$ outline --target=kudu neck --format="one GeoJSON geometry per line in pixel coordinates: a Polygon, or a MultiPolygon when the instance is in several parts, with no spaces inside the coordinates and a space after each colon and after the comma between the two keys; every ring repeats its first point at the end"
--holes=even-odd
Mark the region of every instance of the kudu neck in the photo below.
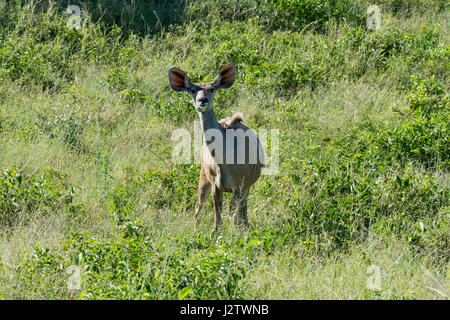
{"type": "Polygon", "coordinates": [[[215,114],[214,109],[210,108],[212,109],[206,112],[198,112],[199,114],[201,126],[203,134],[208,130],[213,129],[217,129],[221,132],[224,133],[224,129],[223,128],[218,122],[215,114]]]}

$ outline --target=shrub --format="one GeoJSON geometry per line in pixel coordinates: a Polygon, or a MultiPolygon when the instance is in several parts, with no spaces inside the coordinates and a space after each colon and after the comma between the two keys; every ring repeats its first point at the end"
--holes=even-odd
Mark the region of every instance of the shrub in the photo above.
{"type": "Polygon", "coordinates": [[[405,162],[411,160],[415,161],[427,167],[432,167],[442,162],[445,168],[449,168],[450,152],[448,146],[450,141],[448,133],[450,129],[447,114],[433,116],[429,118],[422,116],[418,116],[395,128],[384,132],[379,137],[377,143],[380,147],[380,152],[385,152],[388,157],[390,156],[405,162]]]}
{"type": "Polygon", "coordinates": [[[179,123],[187,121],[191,121],[197,117],[192,101],[192,97],[187,94],[172,93],[172,91],[169,96],[165,95],[155,98],[150,98],[149,105],[153,113],[160,118],[179,123]]]}
{"type": "Polygon", "coordinates": [[[450,127],[448,119],[449,113],[449,99],[442,86],[437,83],[434,77],[418,81],[417,77],[411,77],[412,87],[406,96],[409,107],[412,112],[412,117],[405,119],[403,123],[393,129],[384,131],[378,134],[372,152],[378,153],[383,152],[388,157],[394,158],[404,162],[411,161],[415,161],[427,167],[432,167],[442,163],[444,167],[448,169],[450,161],[450,152],[448,148],[449,141],[448,134],[450,127]]]}
{"type": "Polygon", "coordinates": [[[132,105],[141,103],[145,103],[149,98],[149,96],[144,94],[141,90],[137,89],[125,89],[125,90],[121,92],[121,94],[125,99],[128,104],[132,105]]]}
{"type": "Polygon", "coordinates": [[[284,30],[299,31],[306,27],[311,26],[311,30],[325,31],[327,23],[333,20],[340,22],[345,21],[352,24],[363,24],[365,17],[364,9],[357,2],[345,0],[346,1],[338,0],[276,0],[262,1],[246,0],[242,1],[234,0],[223,0],[221,1],[214,0],[205,2],[197,1],[191,2],[187,9],[186,14],[189,20],[205,19],[204,14],[205,12],[209,12],[209,16],[205,20],[209,27],[212,24],[225,21],[232,22],[252,20],[272,31],[279,29],[284,30]]]}
{"type": "Polygon", "coordinates": [[[20,277],[17,285],[33,295],[35,289],[40,288],[41,296],[49,298],[54,294],[65,296],[70,294],[67,287],[67,275],[63,276],[69,266],[79,266],[81,279],[80,290],[75,291],[80,299],[182,299],[186,297],[200,299],[238,299],[246,297],[237,282],[245,276],[244,267],[246,261],[241,261],[220,243],[207,245],[203,250],[190,251],[188,238],[180,239],[178,248],[173,252],[159,251],[154,244],[159,240],[148,237],[139,221],[129,221],[120,226],[118,235],[112,239],[103,240],[84,234],[74,233],[70,240],[66,242],[63,250],[52,254],[48,249],[35,249],[35,253],[26,259],[18,268],[20,277]],[[59,279],[56,283],[48,279],[59,279]]]}
{"type": "Polygon", "coordinates": [[[70,212],[81,208],[73,204],[74,188],[66,186],[62,183],[63,175],[54,170],[38,175],[30,176],[19,173],[13,169],[5,169],[0,172],[0,225],[7,226],[11,226],[19,220],[25,221],[30,220],[58,211],[62,208],[66,212],[70,212]]]}
{"type": "Polygon", "coordinates": [[[72,109],[72,106],[69,105],[64,107],[64,110],[59,110],[49,115],[41,112],[36,120],[36,126],[40,129],[41,133],[48,134],[50,138],[57,139],[61,141],[70,149],[76,152],[87,152],[87,147],[83,141],[83,135],[91,120],[89,116],[72,109]]]}
{"type": "Polygon", "coordinates": [[[113,218],[120,224],[130,219],[136,211],[149,207],[157,209],[166,208],[177,211],[183,211],[192,209],[195,204],[197,187],[199,174],[199,165],[177,165],[170,170],[165,172],[153,170],[127,179],[123,184],[113,189],[110,193],[110,211],[113,218]],[[145,199],[145,203],[140,208],[135,199],[139,196],[145,199]]]}
{"type": "Polygon", "coordinates": [[[334,19],[338,21],[346,21],[346,23],[354,24],[358,25],[363,23],[365,19],[365,13],[363,8],[355,1],[341,0],[273,0],[270,2],[274,5],[275,13],[273,19],[274,26],[292,30],[299,31],[312,24],[312,30],[324,30],[328,22],[334,19]]]}
{"type": "Polygon", "coordinates": [[[444,89],[436,80],[434,76],[427,79],[419,80],[416,76],[412,76],[411,80],[412,84],[412,87],[409,93],[406,97],[410,110],[426,117],[431,117],[435,112],[448,111],[450,107],[450,100],[444,89]]]}
{"type": "Polygon", "coordinates": [[[378,0],[372,3],[377,4],[381,6],[384,10],[393,12],[395,14],[407,14],[405,15],[415,14],[423,12],[429,12],[436,13],[440,11],[445,9],[448,5],[447,1],[443,0],[378,0]]]}
{"type": "Polygon", "coordinates": [[[125,89],[127,85],[128,79],[127,70],[126,68],[122,66],[123,67],[117,67],[110,70],[106,76],[104,80],[111,88],[119,91],[125,89]]]}
{"type": "Polygon", "coordinates": [[[3,77],[7,77],[13,81],[19,81],[25,85],[35,84],[45,89],[57,89],[61,87],[66,80],[73,80],[72,68],[67,57],[67,53],[62,46],[51,46],[44,44],[38,44],[26,39],[8,39],[2,41],[3,45],[0,49],[0,61],[3,77]]]}

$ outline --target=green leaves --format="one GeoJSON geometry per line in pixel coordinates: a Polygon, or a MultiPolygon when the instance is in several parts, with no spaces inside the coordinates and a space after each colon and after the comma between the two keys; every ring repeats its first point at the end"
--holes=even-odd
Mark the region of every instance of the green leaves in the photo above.
{"type": "MultiPolygon", "coordinates": [[[[246,260],[239,257],[221,243],[204,239],[205,243],[201,250],[190,250],[186,236],[181,238],[175,251],[164,251],[154,245],[160,240],[148,237],[140,221],[129,221],[118,228],[114,237],[110,239],[98,239],[87,234],[73,233],[71,239],[66,242],[62,251],[52,252],[48,249],[36,248],[34,254],[27,258],[19,267],[21,274],[20,285],[26,285],[26,281],[33,279],[34,283],[28,283],[29,290],[33,290],[48,278],[59,278],[65,271],[65,266],[76,265],[84,271],[81,275],[82,286],[78,292],[80,299],[204,299],[241,299],[245,297],[238,281],[245,276],[246,260]]],[[[67,289],[62,285],[60,294],[67,294],[67,289]]],[[[50,285],[44,291],[50,292],[55,289],[50,285]]]]}
{"type": "Polygon", "coordinates": [[[112,217],[117,223],[121,224],[148,207],[157,209],[168,208],[175,211],[185,211],[193,208],[196,197],[196,186],[198,182],[199,170],[199,165],[177,165],[166,171],[151,170],[134,177],[113,189],[109,194],[110,203],[109,206],[112,217]],[[146,200],[140,209],[136,201],[136,197],[145,195],[146,200]]]}
{"type": "Polygon", "coordinates": [[[179,300],[183,300],[193,289],[189,287],[186,287],[182,289],[178,294],[178,298],[179,300]]]}
{"type": "Polygon", "coordinates": [[[336,0],[327,1],[321,0],[271,0],[275,10],[273,25],[275,26],[291,30],[299,31],[306,27],[311,26],[316,30],[324,30],[327,23],[334,19],[354,24],[362,24],[364,21],[364,10],[362,6],[359,6],[357,2],[345,0],[344,1],[336,0]]]}
{"type": "Polygon", "coordinates": [[[426,167],[442,166],[444,168],[448,169],[450,164],[449,136],[450,126],[450,101],[442,86],[433,77],[421,80],[411,76],[412,88],[406,96],[409,107],[413,114],[405,117],[400,125],[392,129],[381,132],[375,140],[376,144],[371,148],[376,153],[374,146],[378,146],[380,151],[384,153],[378,155],[381,157],[385,156],[395,158],[402,161],[415,161],[426,167]]]}
{"type": "Polygon", "coordinates": [[[417,113],[418,115],[422,115],[428,118],[433,116],[433,114],[444,112],[448,113],[450,108],[450,100],[443,87],[436,80],[434,75],[429,78],[419,80],[417,76],[411,76],[411,81],[412,87],[409,93],[406,97],[410,110],[417,113]]]}
{"type": "Polygon", "coordinates": [[[72,205],[73,200],[74,188],[66,186],[59,180],[63,177],[55,170],[33,176],[23,175],[17,172],[13,169],[0,170],[0,225],[7,226],[11,226],[18,221],[25,221],[38,218],[52,212],[62,210],[68,212],[72,210],[78,211],[84,208],[72,205]]]}

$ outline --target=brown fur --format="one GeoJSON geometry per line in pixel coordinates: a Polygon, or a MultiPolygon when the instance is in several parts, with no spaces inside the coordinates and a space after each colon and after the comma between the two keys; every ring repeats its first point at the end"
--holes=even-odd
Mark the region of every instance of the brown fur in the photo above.
{"type": "MultiPolygon", "coordinates": [[[[199,215],[204,205],[208,193],[211,191],[213,197],[214,215],[214,228],[217,232],[221,222],[221,216],[223,197],[223,192],[232,192],[233,194],[229,209],[230,213],[234,213],[238,223],[242,223],[245,228],[248,228],[247,207],[247,199],[250,187],[257,181],[261,174],[261,169],[265,160],[256,164],[217,164],[207,146],[203,144],[201,152],[201,166],[198,190],[199,196],[195,208],[195,220],[197,224],[199,220],[199,215]]],[[[174,67],[169,69],[169,80],[171,88],[177,91],[187,91],[191,93],[194,99],[194,104],[196,111],[200,114],[211,111],[214,112],[212,105],[214,94],[218,89],[225,89],[231,86],[235,80],[235,75],[236,67],[233,62],[221,69],[212,83],[191,83],[183,70],[174,67]]],[[[237,113],[232,116],[218,121],[218,124],[225,129],[232,129],[236,130],[241,129],[246,132],[251,129],[243,124],[243,117],[241,113],[237,113]]],[[[250,151],[246,150],[247,157],[250,151]]],[[[259,148],[262,148],[258,141],[259,148]]],[[[216,127],[216,123],[212,126],[216,127]]]]}
{"type": "Polygon", "coordinates": [[[241,124],[243,121],[243,117],[242,113],[238,112],[239,113],[234,114],[231,118],[229,117],[222,119],[219,121],[217,122],[225,129],[232,127],[236,127],[236,124],[241,124]]]}

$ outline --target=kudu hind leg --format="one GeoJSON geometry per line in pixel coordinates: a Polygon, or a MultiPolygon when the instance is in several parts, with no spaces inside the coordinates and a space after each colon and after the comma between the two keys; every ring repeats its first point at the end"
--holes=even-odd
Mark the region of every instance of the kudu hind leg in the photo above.
{"type": "Polygon", "coordinates": [[[238,222],[244,226],[244,228],[248,229],[249,227],[248,219],[247,214],[247,199],[249,191],[247,190],[243,190],[239,193],[238,208],[238,222]]]}
{"type": "Polygon", "coordinates": [[[239,204],[239,192],[237,191],[233,191],[232,198],[230,202],[228,210],[228,214],[235,220],[237,219],[237,214],[236,209],[238,208],[239,204]]]}

